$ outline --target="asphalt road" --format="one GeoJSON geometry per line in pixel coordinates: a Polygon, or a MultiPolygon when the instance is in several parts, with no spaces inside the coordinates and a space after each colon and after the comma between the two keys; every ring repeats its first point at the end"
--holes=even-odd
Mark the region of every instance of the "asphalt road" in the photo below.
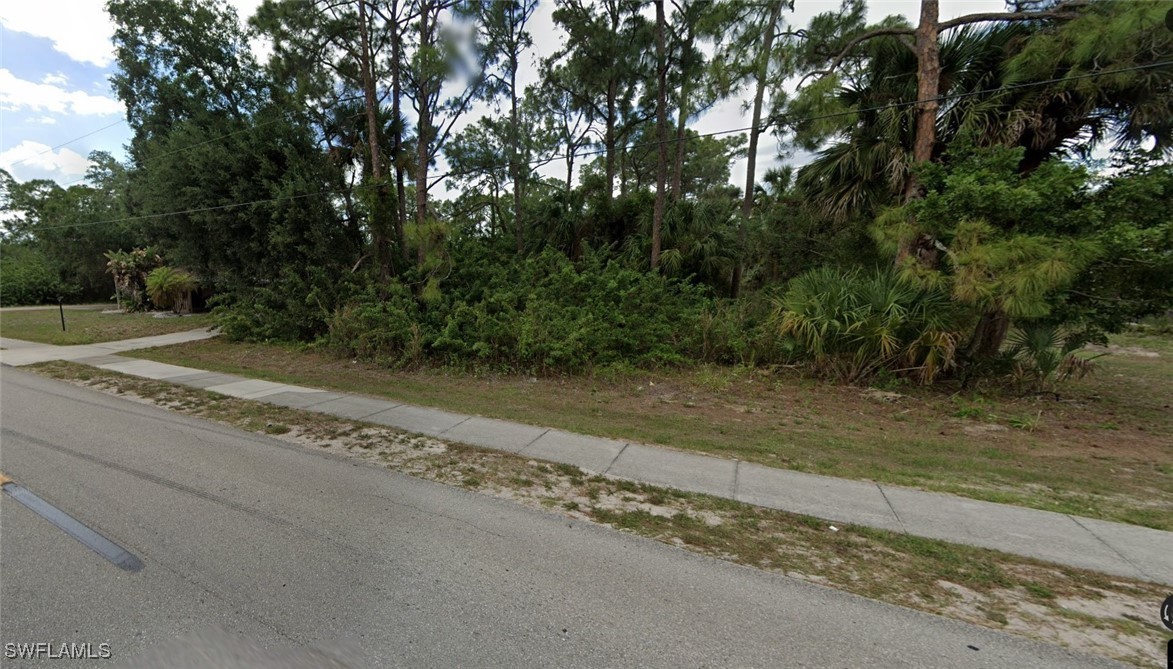
{"type": "MultiPolygon", "coordinates": [[[[139,572],[122,571],[6,495],[0,495],[0,640],[4,643],[108,643],[112,660],[72,660],[67,666],[477,667],[1099,667],[1108,662],[696,555],[662,544],[353,462],[6,368],[0,374],[0,468],[23,486],[139,556],[145,566],[139,572]]],[[[6,668],[35,664],[0,658],[6,668]]]]}

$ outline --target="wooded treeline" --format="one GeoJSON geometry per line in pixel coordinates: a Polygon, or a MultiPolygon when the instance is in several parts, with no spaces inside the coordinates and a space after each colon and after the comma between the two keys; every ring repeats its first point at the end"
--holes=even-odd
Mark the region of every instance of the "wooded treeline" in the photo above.
{"type": "Polygon", "coordinates": [[[562,47],[538,63],[537,83],[522,87],[535,54],[537,0],[266,0],[246,25],[218,0],[110,0],[118,72],[113,81],[133,132],[126,164],[98,154],[84,184],[5,180],[4,302],[33,301],[64,291],[89,299],[109,296],[102,252],[150,245],[213,291],[226,333],[239,338],[315,341],[395,365],[434,361],[528,370],[579,370],[599,364],[672,364],[696,360],[757,364],[805,359],[815,369],[854,381],[885,371],[925,380],[1042,363],[1022,347],[1061,355],[1130,321],[1173,307],[1169,161],[1173,128],[1173,33],[1164,26],[1171,2],[1011,0],[1005,11],[940,20],[936,0],[922,0],[920,14],[868,24],[863,0],[850,0],[802,25],[791,24],[792,4],[769,0],[556,0],[552,14],[562,47]],[[703,136],[690,127],[703,112],[730,98],[745,100],[745,128],[703,136]],[[757,156],[772,143],[783,153],[814,152],[808,164],[758,173],[757,156]],[[1109,148],[1112,170],[1091,171],[1079,160],[1109,148]],[[257,37],[273,44],[268,62],[257,62],[248,44],[257,37]],[[748,157],[745,183],[730,184],[731,163],[748,157]]]}

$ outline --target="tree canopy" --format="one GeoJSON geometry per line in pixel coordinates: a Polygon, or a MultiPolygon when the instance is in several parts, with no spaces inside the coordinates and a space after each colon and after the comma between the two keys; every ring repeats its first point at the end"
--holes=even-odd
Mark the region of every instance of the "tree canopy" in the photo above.
{"type": "MultiPolygon", "coordinates": [[[[266,0],[246,25],[225,0],[109,0],[116,56],[113,84],[133,133],[125,162],[97,153],[83,183],[23,182],[0,172],[4,257],[18,268],[4,274],[26,302],[62,292],[92,299],[110,295],[104,253],[150,247],[208,291],[231,337],[329,341],[343,349],[401,361],[472,359],[528,368],[567,369],[624,356],[662,364],[698,359],[779,363],[811,352],[820,369],[852,369],[852,379],[883,367],[918,367],[919,380],[943,378],[997,359],[1013,329],[1047,325],[1084,342],[1173,307],[1169,159],[1173,153],[1173,35],[1163,23],[1170,4],[1066,0],[1016,3],[1006,11],[941,19],[937,0],[921,0],[919,15],[868,22],[865,0],[848,0],[798,26],[791,3],[741,0],[551,0],[559,48],[539,54],[536,21],[546,0],[266,0]],[[810,330],[822,317],[868,330],[874,359],[849,364],[828,358],[810,330]],[[696,123],[711,107],[743,100],[745,121],[716,132],[699,132],[696,123]],[[812,305],[841,276],[843,318],[812,305]],[[812,156],[779,169],[758,169],[772,142],[781,158],[812,156]],[[599,331],[602,322],[656,353],[634,352],[599,331]],[[260,63],[248,45],[259,38],[273,47],[260,63]],[[917,314],[915,323],[892,320],[902,310],[917,314]]],[[[837,356],[864,332],[836,334],[837,356]]]]}

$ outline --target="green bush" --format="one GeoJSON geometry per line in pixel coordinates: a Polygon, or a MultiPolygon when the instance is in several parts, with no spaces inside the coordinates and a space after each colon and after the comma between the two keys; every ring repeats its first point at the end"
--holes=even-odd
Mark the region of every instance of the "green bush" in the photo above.
{"type": "Polygon", "coordinates": [[[151,300],[157,307],[179,311],[180,307],[198,286],[197,279],[187,271],[166,266],[154,268],[146,277],[146,290],[151,300]]]}
{"type": "Polygon", "coordinates": [[[1081,337],[1073,336],[1062,328],[1047,324],[1029,324],[1017,328],[1010,333],[1007,340],[1008,346],[1003,353],[1006,359],[1011,362],[1012,375],[1019,383],[1036,391],[1053,390],[1060,383],[1073,378],[1081,378],[1094,370],[1093,360],[1098,356],[1087,358],[1075,355],[1084,343],[1081,337]]]}
{"type": "Polygon", "coordinates": [[[217,287],[217,295],[208,302],[214,307],[212,312],[223,335],[234,341],[285,342],[312,342],[326,335],[338,304],[342,301],[343,296],[351,296],[362,290],[361,285],[349,274],[340,275],[320,267],[310,267],[300,271],[295,268],[284,268],[276,278],[261,286],[223,285],[217,287]]]}
{"type": "Polygon", "coordinates": [[[42,304],[56,301],[58,297],[69,297],[75,292],[60,285],[58,275],[44,255],[34,249],[2,242],[0,246],[0,305],[5,306],[42,304]]]}
{"type": "Polygon", "coordinates": [[[914,286],[887,270],[867,272],[820,267],[791,280],[786,292],[776,303],[776,317],[780,334],[794,338],[798,354],[818,373],[852,383],[866,380],[881,371],[915,377],[923,383],[930,383],[940,374],[952,368],[961,333],[955,307],[944,293],[914,286]]]}
{"type": "Polygon", "coordinates": [[[722,360],[763,355],[746,342],[739,323],[728,323],[736,309],[720,306],[706,288],[630,268],[592,253],[577,265],[553,250],[525,259],[470,257],[460,259],[442,286],[440,298],[419,300],[407,285],[394,283],[381,294],[374,287],[338,309],[329,322],[328,346],[342,354],[376,360],[391,365],[407,365],[429,360],[443,364],[525,372],[578,372],[601,366],[622,365],[649,367],[677,365],[705,359],[722,360]]]}

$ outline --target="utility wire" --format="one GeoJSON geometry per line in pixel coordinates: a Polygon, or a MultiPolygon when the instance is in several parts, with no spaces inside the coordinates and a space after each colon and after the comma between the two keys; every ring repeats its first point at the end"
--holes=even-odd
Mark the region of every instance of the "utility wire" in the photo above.
{"type": "Polygon", "coordinates": [[[17,165],[41,156],[47,154],[71,144],[123,123],[127,123],[125,119],[119,119],[119,120],[80,136],[69,140],[34,155],[23,158],[10,164],[10,167],[17,165]]]}
{"type": "MultiPolygon", "coordinates": [[[[917,105],[984,94],[995,93],[1009,89],[1018,89],[1136,71],[1150,70],[1173,65],[1173,60],[1155,63],[1016,84],[995,88],[942,95],[931,98],[891,103],[812,116],[787,118],[784,114],[771,119],[755,129],[762,133],[775,123],[784,120],[790,124],[829,119],[856,114],[917,105]]],[[[288,201],[314,196],[336,194],[336,188],[315,192],[184,210],[126,217],[81,223],[39,227],[38,231],[155,219],[163,217],[224,210],[261,204],[288,201]]],[[[699,134],[681,139],[658,140],[623,146],[625,151],[705,137],[711,137],[755,130],[754,125],[699,134]]],[[[605,149],[573,152],[524,163],[527,167],[546,164],[560,159],[586,157],[605,154],[605,149]]],[[[487,168],[479,168],[448,172],[436,179],[454,178],[487,172],[487,168]]],[[[377,187],[381,184],[361,184],[352,188],[358,190],[377,187]]],[[[508,167],[506,162],[497,168],[504,169],[508,167]]]]}

